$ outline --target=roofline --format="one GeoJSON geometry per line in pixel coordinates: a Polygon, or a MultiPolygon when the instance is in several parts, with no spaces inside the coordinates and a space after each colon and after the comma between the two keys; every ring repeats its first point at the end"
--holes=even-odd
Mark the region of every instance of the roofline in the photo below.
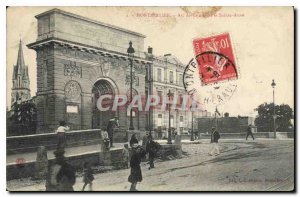
{"type": "Polygon", "coordinates": [[[36,15],[35,18],[39,18],[50,13],[57,12],[55,13],[60,13],[60,14],[72,17],[78,19],[88,22],[103,26],[111,28],[117,30],[122,31],[126,33],[133,34],[140,37],[146,38],[146,36],[140,33],[132,31],[127,29],[112,25],[98,21],[85,17],[72,13],[55,8],[50,10],[49,10],[40,14],[36,15]]]}
{"type": "Polygon", "coordinates": [[[154,54],[154,60],[161,61],[165,61],[169,63],[171,63],[175,65],[178,65],[187,66],[181,62],[175,55],[167,56],[155,56],[154,54]],[[171,59],[168,57],[173,57],[177,59],[179,62],[180,63],[175,63],[168,61],[171,59]],[[166,59],[161,59],[161,58],[165,58],[166,59]]]}
{"type": "MultiPolygon", "coordinates": [[[[26,45],[29,49],[33,49],[37,46],[45,44],[54,43],[65,43],[67,44],[80,46],[80,47],[89,49],[101,52],[124,57],[126,59],[128,59],[128,55],[126,53],[122,53],[105,49],[88,45],[71,41],[66,40],[58,38],[49,38],[42,40],[31,43],[26,45]]],[[[145,63],[145,64],[149,63],[153,63],[152,62],[142,57],[136,56],[134,56],[134,59],[145,63]]],[[[140,51],[138,51],[141,53],[144,53],[140,51]]]]}

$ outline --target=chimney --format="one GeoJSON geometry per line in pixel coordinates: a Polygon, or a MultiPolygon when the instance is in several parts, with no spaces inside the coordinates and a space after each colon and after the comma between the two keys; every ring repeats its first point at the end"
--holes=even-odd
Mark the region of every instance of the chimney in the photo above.
{"type": "Polygon", "coordinates": [[[148,53],[151,54],[153,53],[153,48],[149,46],[148,47],[148,53]]]}

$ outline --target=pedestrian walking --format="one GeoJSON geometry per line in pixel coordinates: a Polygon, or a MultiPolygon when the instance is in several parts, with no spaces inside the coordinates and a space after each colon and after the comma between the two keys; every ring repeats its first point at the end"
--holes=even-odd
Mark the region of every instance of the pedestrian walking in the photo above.
{"type": "Polygon", "coordinates": [[[73,186],[75,184],[76,178],[75,173],[75,169],[69,164],[65,161],[65,159],[64,155],[65,151],[61,149],[54,151],[55,159],[55,160],[54,164],[50,165],[49,164],[48,171],[46,181],[46,191],[74,191],[73,186]]]}
{"type": "Polygon", "coordinates": [[[132,148],[132,155],[130,160],[130,164],[131,170],[128,180],[131,184],[130,191],[137,191],[136,188],[137,183],[142,181],[143,180],[142,175],[140,164],[143,157],[144,158],[146,154],[145,150],[140,146],[136,144],[134,144],[132,148]]]}
{"type": "Polygon", "coordinates": [[[253,125],[249,124],[247,130],[246,141],[250,134],[253,139],[254,141],[255,139],[252,132],[252,126],[253,125]]]}
{"type": "Polygon", "coordinates": [[[114,119],[110,119],[107,125],[107,130],[110,142],[110,147],[113,147],[113,136],[114,128],[118,128],[119,127],[118,118],[116,117],[112,118],[114,119]]]}
{"type": "Polygon", "coordinates": [[[63,151],[66,145],[66,138],[65,133],[70,129],[67,125],[66,127],[66,122],[64,121],[60,121],[59,124],[59,126],[56,131],[57,137],[57,150],[62,149],[63,151]]]}
{"type": "Polygon", "coordinates": [[[124,144],[124,146],[122,152],[123,166],[124,167],[127,169],[129,168],[129,149],[128,144],[124,144]]]}
{"type": "Polygon", "coordinates": [[[146,145],[146,151],[149,155],[149,163],[150,165],[148,169],[151,170],[149,169],[155,168],[154,164],[154,160],[157,153],[160,148],[160,144],[156,143],[158,142],[153,141],[152,136],[150,135],[148,135],[148,137],[146,145]]]}
{"type": "Polygon", "coordinates": [[[130,144],[130,147],[133,147],[134,144],[138,144],[138,140],[136,136],[136,133],[134,133],[131,137],[129,144],[130,144]]]}
{"type": "Polygon", "coordinates": [[[219,155],[220,153],[218,145],[218,140],[220,139],[220,135],[218,131],[214,128],[216,127],[212,127],[212,131],[211,138],[212,148],[209,154],[209,155],[214,156],[212,155],[219,155]],[[216,151],[216,154],[215,153],[216,151]]]}
{"type": "Polygon", "coordinates": [[[93,190],[92,187],[92,183],[94,179],[93,172],[89,163],[88,162],[84,162],[83,169],[84,174],[83,179],[84,184],[82,190],[83,192],[85,188],[88,184],[91,192],[93,190]]]}

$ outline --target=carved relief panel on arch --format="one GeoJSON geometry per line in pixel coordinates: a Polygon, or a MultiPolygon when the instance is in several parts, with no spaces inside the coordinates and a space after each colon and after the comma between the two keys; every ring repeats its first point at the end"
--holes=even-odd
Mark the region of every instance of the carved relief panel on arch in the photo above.
{"type": "Polygon", "coordinates": [[[80,102],[81,90],[81,88],[78,82],[73,80],[72,80],[68,82],[67,83],[65,87],[65,93],[66,101],[71,102],[80,102]]]}
{"type": "Polygon", "coordinates": [[[77,77],[81,78],[82,74],[82,70],[80,65],[77,65],[77,63],[73,61],[68,61],[68,63],[65,63],[64,66],[64,75],[66,76],[77,77]]]}

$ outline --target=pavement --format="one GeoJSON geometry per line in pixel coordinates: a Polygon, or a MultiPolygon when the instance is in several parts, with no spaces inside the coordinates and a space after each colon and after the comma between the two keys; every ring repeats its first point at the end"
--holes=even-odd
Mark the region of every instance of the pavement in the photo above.
{"type": "MultiPolygon", "coordinates": [[[[65,155],[66,157],[80,154],[84,154],[97,152],[101,151],[101,147],[99,143],[94,145],[90,145],[74,147],[66,147],[65,150],[65,155]]],[[[32,162],[36,161],[37,153],[35,152],[29,152],[27,153],[11,154],[6,156],[6,164],[9,165],[15,164],[17,159],[23,158],[26,162],[32,162]]],[[[124,143],[114,143],[114,147],[111,148],[111,150],[118,149],[120,149],[124,147],[124,143]]],[[[47,154],[48,159],[52,159],[54,158],[54,154],[52,153],[56,150],[49,150],[48,149],[47,154]]],[[[198,143],[200,142],[196,140],[192,142],[188,140],[183,140],[182,143],[198,143]]],[[[155,140],[161,144],[166,144],[168,140],[155,140]]],[[[142,141],[140,141],[139,144],[142,144],[142,141]]]]}
{"type": "MultiPolygon", "coordinates": [[[[227,140],[221,140],[219,144],[221,154],[217,156],[209,156],[208,153],[211,148],[210,140],[201,140],[197,143],[193,142],[184,141],[182,146],[184,153],[182,158],[176,158],[166,161],[156,161],[154,169],[148,170],[148,164],[145,162],[141,164],[143,176],[143,181],[136,186],[139,191],[289,191],[294,189],[294,140],[281,140],[259,139],[254,141],[236,140],[227,140]]],[[[127,179],[131,169],[124,169],[95,174],[95,179],[93,183],[93,191],[129,191],[130,184],[127,179]]],[[[28,179],[11,180],[7,182],[7,186],[8,190],[24,191],[45,191],[45,181],[35,181],[28,179]]],[[[79,172],[74,189],[76,191],[80,191],[82,186],[82,176],[79,172]]]]}

